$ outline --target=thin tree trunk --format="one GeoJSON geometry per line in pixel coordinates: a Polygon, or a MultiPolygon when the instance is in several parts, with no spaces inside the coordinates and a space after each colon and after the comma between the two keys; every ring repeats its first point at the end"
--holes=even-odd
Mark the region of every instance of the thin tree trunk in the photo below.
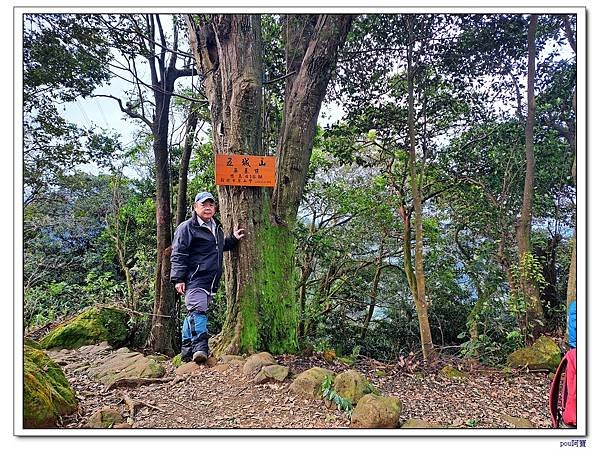
{"type": "Polygon", "coordinates": [[[195,133],[198,121],[198,115],[193,106],[191,105],[186,127],[185,140],[181,161],[179,173],[178,191],[177,194],[176,227],[186,219],[187,207],[187,195],[188,179],[189,165],[193,148],[195,133]]]}
{"type": "MultiPolygon", "coordinates": [[[[148,58],[154,90],[155,111],[152,129],[154,140],[153,146],[156,172],[156,212],[157,234],[157,265],[155,287],[155,301],[151,328],[147,344],[155,352],[173,356],[179,348],[180,339],[179,332],[178,298],[170,281],[172,231],[171,186],[168,141],[170,104],[176,80],[182,76],[191,75],[193,71],[176,69],[177,54],[173,53],[167,62],[166,42],[159,17],[155,15],[149,19],[155,20],[162,45],[156,56],[148,58]]],[[[177,51],[177,29],[174,24],[174,50],[177,51]]]]}
{"type": "Polygon", "coordinates": [[[369,298],[369,306],[364,320],[362,329],[361,334],[361,341],[365,340],[369,325],[373,315],[376,304],[379,287],[380,280],[383,267],[384,247],[384,239],[382,239],[380,243],[380,248],[376,263],[375,271],[371,287],[369,298]]]}
{"type": "Polygon", "coordinates": [[[306,256],[301,268],[301,273],[299,287],[299,312],[300,322],[298,328],[298,337],[300,338],[306,336],[308,322],[309,320],[306,309],[307,285],[308,280],[313,271],[312,265],[313,261],[312,254],[306,256]]]}
{"type": "MultiPolygon", "coordinates": [[[[537,25],[537,15],[531,15],[528,34],[528,75],[527,80],[528,88],[528,111],[525,135],[526,143],[526,172],[521,213],[518,225],[517,241],[521,263],[527,255],[531,253],[531,235],[532,209],[534,189],[535,166],[534,143],[535,108],[535,96],[534,92],[536,51],[535,46],[535,36],[537,25]]],[[[536,282],[527,274],[521,276],[521,287],[527,303],[527,312],[526,323],[533,325],[532,338],[537,338],[541,332],[541,327],[537,322],[543,320],[543,311],[539,297],[539,289],[536,282]]]]}
{"type": "Polygon", "coordinates": [[[155,128],[155,138],[153,146],[155,159],[156,180],[157,266],[155,282],[155,288],[156,298],[154,306],[152,324],[148,344],[154,351],[168,355],[173,355],[180,344],[177,332],[176,295],[170,282],[171,224],[170,174],[168,156],[168,115],[170,96],[159,92],[155,91],[157,110],[159,114],[155,128]]]}
{"type": "Polygon", "coordinates": [[[423,357],[426,361],[430,361],[434,352],[428,316],[428,308],[426,299],[423,248],[422,205],[422,196],[417,175],[416,161],[415,123],[414,100],[413,38],[413,19],[411,16],[408,20],[409,26],[409,43],[407,49],[407,73],[408,105],[409,162],[411,179],[411,187],[414,205],[415,221],[415,272],[417,291],[417,297],[415,301],[419,323],[423,357]]]}
{"type": "Polygon", "coordinates": [[[412,295],[415,302],[418,297],[417,286],[412,259],[411,213],[407,208],[403,207],[401,209],[401,215],[403,219],[403,266],[412,295]]]}
{"type": "MultiPolygon", "coordinates": [[[[127,290],[127,307],[136,311],[137,305],[135,297],[130,269],[126,262],[126,245],[128,225],[129,221],[125,226],[125,230],[121,234],[121,226],[119,216],[119,212],[122,205],[121,197],[119,192],[120,178],[115,176],[113,183],[113,214],[114,226],[108,226],[107,230],[109,234],[113,239],[118,260],[125,277],[127,290]]],[[[107,223],[111,224],[107,217],[107,223]]]]}

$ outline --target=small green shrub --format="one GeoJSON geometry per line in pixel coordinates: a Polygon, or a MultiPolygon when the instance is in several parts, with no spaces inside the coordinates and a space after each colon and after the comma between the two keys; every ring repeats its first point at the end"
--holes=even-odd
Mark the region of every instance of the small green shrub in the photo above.
{"type": "Polygon", "coordinates": [[[322,393],[323,399],[333,402],[337,406],[338,410],[343,411],[346,415],[350,416],[352,412],[353,408],[352,403],[348,400],[341,396],[334,390],[333,385],[333,378],[331,375],[327,375],[324,380],[321,386],[322,393]]]}

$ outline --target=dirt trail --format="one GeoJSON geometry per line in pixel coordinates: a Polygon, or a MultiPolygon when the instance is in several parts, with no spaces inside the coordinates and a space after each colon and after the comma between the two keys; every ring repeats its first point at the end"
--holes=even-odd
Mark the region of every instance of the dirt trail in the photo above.
{"type": "MultiPolygon", "coordinates": [[[[79,399],[79,412],[62,420],[61,428],[82,428],[90,416],[101,407],[115,407],[125,418],[130,417],[131,428],[158,429],[282,429],[349,428],[350,418],[335,408],[327,407],[323,400],[301,398],[289,392],[290,378],[311,367],[326,367],[338,373],[351,368],[338,360],[327,362],[319,355],[309,357],[285,356],[276,357],[279,363],[290,367],[290,376],[285,382],[255,385],[250,377],[243,374],[239,365],[207,367],[203,366],[193,373],[166,383],[106,390],[104,386],[88,377],[85,368],[87,364],[75,351],[68,359],[80,362],[67,364],[63,368],[79,399]],[[133,418],[128,406],[135,403],[133,418]]],[[[516,373],[506,376],[500,372],[480,367],[467,371],[468,377],[463,380],[449,380],[440,375],[436,368],[425,370],[414,366],[410,370],[397,364],[385,364],[362,357],[353,368],[363,373],[382,394],[398,397],[403,405],[400,424],[410,418],[426,420],[447,427],[470,428],[515,428],[513,418],[528,419],[534,428],[551,428],[546,398],[550,381],[547,373],[516,373]]],[[[168,360],[166,377],[175,377],[175,371],[168,360]]],[[[102,357],[99,354],[85,357],[102,357]]]]}

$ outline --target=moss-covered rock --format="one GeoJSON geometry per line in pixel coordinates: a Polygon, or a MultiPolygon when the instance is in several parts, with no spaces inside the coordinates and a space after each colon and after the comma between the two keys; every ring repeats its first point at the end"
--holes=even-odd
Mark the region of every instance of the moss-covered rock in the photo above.
{"type": "Polygon", "coordinates": [[[38,342],[32,339],[26,338],[24,341],[24,345],[37,349],[42,350],[42,348],[38,342]]]}
{"type": "Polygon", "coordinates": [[[106,341],[113,347],[120,347],[126,343],[129,331],[127,323],[129,318],[128,313],[120,309],[111,307],[95,307],[87,310],[55,328],[40,341],[41,347],[45,349],[52,348],[66,348],[71,349],[78,348],[84,345],[94,344],[106,341]]]}
{"type": "Polygon", "coordinates": [[[444,377],[448,379],[454,380],[457,379],[463,379],[467,377],[467,375],[459,370],[449,365],[447,365],[441,369],[440,374],[444,377]]]}
{"type": "Polygon", "coordinates": [[[171,359],[173,366],[176,368],[180,367],[183,363],[181,354],[179,354],[175,356],[171,359]]]}
{"type": "Polygon", "coordinates": [[[365,395],[374,392],[375,390],[371,383],[360,373],[355,370],[348,370],[336,376],[333,386],[336,393],[349,401],[354,405],[365,395]]]}
{"type": "Polygon", "coordinates": [[[28,428],[47,428],[54,427],[59,416],[74,413],[77,408],[77,400],[61,368],[42,351],[26,345],[24,349],[24,408],[23,427],[28,428]]]}
{"type": "Polygon", "coordinates": [[[126,348],[122,348],[102,360],[101,364],[88,370],[88,374],[102,383],[108,386],[121,379],[148,378],[159,378],[163,376],[166,371],[164,367],[153,359],[144,356],[138,352],[133,352],[126,348]]]}
{"type": "Polygon", "coordinates": [[[290,386],[290,391],[301,396],[315,398],[320,398],[322,394],[322,385],[325,379],[328,375],[334,377],[335,375],[333,371],[327,369],[316,367],[314,367],[299,374],[294,380],[290,386]]]}
{"type": "Polygon", "coordinates": [[[532,346],[517,350],[509,355],[507,361],[507,365],[512,368],[528,368],[534,370],[544,370],[555,371],[561,360],[561,351],[558,345],[551,339],[545,336],[542,336],[536,340],[532,346]]]}
{"type": "Polygon", "coordinates": [[[373,394],[367,394],[360,399],[353,411],[351,418],[351,428],[397,428],[402,408],[401,402],[398,398],[377,396],[373,394]]]}

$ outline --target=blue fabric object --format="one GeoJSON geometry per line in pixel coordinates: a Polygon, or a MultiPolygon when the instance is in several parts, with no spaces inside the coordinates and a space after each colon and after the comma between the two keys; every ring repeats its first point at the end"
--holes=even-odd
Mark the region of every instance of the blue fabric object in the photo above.
{"type": "Polygon", "coordinates": [[[207,192],[201,192],[197,194],[195,198],[195,203],[199,202],[202,203],[207,200],[210,199],[214,202],[215,200],[211,193],[207,192]]]}
{"type": "Polygon", "coordinates": [[[208,356],[208,342],[207,319],[206,314],[202,314],[193,311],[188,313],[183,323],[182,336],[182,358],[185,362],[191,360],[193,353],[199,351],[204,351],[208,356]]]}
{"type": "Polygon", "coordinates": [[[568,309],[568,328],[569,346],[572,348],[576,348],[576,300],[573,300],[568,309]]]}

